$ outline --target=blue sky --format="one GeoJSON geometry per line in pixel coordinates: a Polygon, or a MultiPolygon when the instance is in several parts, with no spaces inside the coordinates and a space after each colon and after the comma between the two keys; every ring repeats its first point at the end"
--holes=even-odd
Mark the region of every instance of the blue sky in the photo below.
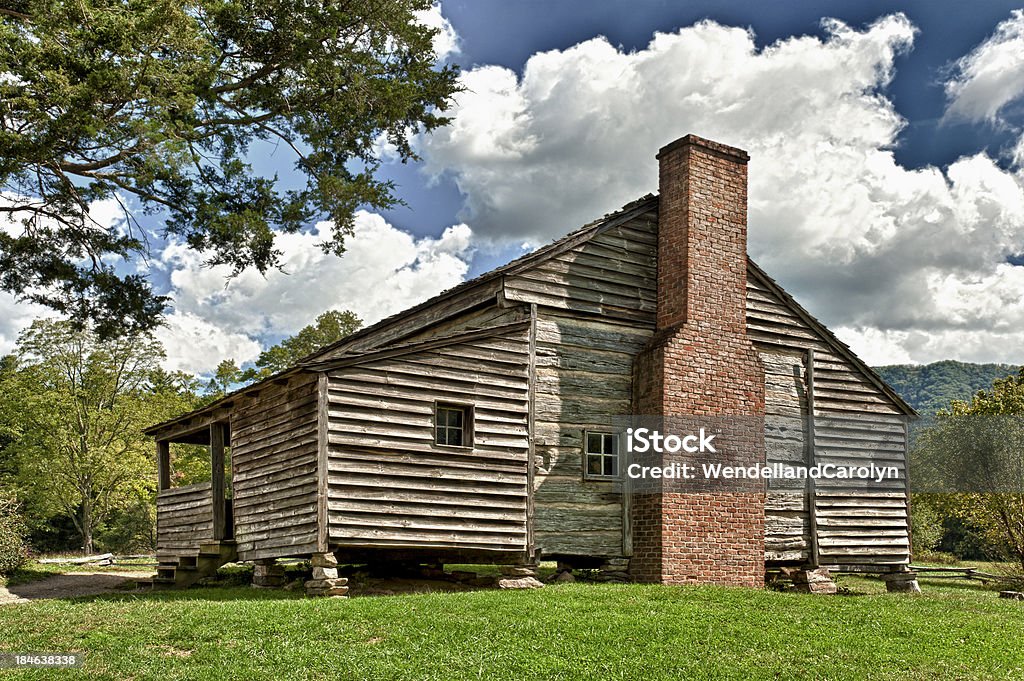
{"type": "Polygon", "coordinates": [[[947,103],[941,82],[948,67],[991,34],[996,25],[1009,17],[1013,9],[1024,6],[1021,2],[820,2],[783,2],[761,3],[741,1],[683,2],[653,1],[630,3],[608,1],[592,2],[515,2],[454,0],[444,4],[444,12],[461,38],[462,64],[498,64],[518,71],[534,52],[566,48],[599,34],[627,50],[644,49],[655,31],[668,32],[707,19],[731,26],[748,27],[754,32],[758,48],[795,35],[823,36],[822,18],[835,18],[855,27],[866,26],[880,17],[902,11],[920,31],[912,49],[898,59],[896,75],[887,90],[899,112],[908,119],[909,127],[901,134],[896,159],[912,167],[924,164],[947,164],[962,155],[1012,142],[1012,134],[969,126],[958,128],[955,136],[935,129],[947,103]]]}
{"type": "MultiPolygon", "coordinates": [[[[500,65],[519,73],[533,53],[565,49],[601,34],[626,51],[643,49],[656,31],[669,32],[705,19],[753,30],[758,48],[795,35],[823,36],[822,19],[831,16],[858,28],[895,12],[903,12],[919,30],[913,49],[898,57],[896,74],[885,91],[907,123],[893,151],[898,162],[909,168],[931,165],[945,166],[962,156],[986,150],[996,158],[1017,140],[1013,127],[955,123],[939,128],[947,100],[942,83],[951,65],[991,34],[996,25],[1009,17],[1013,9],[1024,6],[1019,2],[796,2],[754,3],[747,1],[676,2],[653,0],[634,2],[601,1],[583,2],[528,0],[447,0],[442,11],[459,36],[460,53],[453,60],[469,69],[476,65],[500,65]]],[[[457,186],[449,177],[427,188],[418,165],[391,165],[385,173],[400,184],[409,207],[384,213],[391,222],[415,233],[438,233],[458,214],[461,201],[457,186]]],[[[477,257],[471,272],[484,272],[503,260],[503,256],[477,257]]],[[[1008,115],[1016,126],[1024,122],[1024,108],[1008,115]]]]}
{"type": "MultiPolygon", "coordinates": [[[[395,181],[407,206],[378,214],[360,213],[348,254],[339,260],[318,252],[319,226],[282,239],[286,270],[263,277],[249,271],[231,282],[182,244],[157,242],[151,262],[135,263],[176,305],[161,336],[168,350],[168,366],[204,374],[225,357],[251,362],[262,348],[297,330],[326,308],[350,308],[372,323],[559,236],[643,194],[656,191],[655,153],[660,146],[691,131],[750,151],[750,255],[871,364],[944,360],[1024,362],[1024,12],[1010,2],[549,2],[442,0],[422,20],[443,29],[435,44],[441,58],[461,65],[466,92],[459,96],[451,127],[413,141],[424,160],[416,164],[384,163],[381,174],[395,181]]],[[[38,311],[0,296],[0,352],[38,311]]],[[[289,154],[268,148],[256,152],[257,169],[293,173],[289,154]]],[[[115,219],[109,205],[96,211],[115,219]]]]}

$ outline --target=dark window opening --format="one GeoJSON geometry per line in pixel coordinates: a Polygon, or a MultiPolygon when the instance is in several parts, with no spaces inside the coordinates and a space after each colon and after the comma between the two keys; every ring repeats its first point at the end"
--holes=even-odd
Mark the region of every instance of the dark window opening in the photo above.
{"type": "Polygon", "coordinates": [[[619,473],[618,436],[612,433],[588,432],[585,435],[585,475],[589,478],[617,478],[619,473]]]}
{"type": "Polygon", "coordinates": [[[472,447],[472,410],[470,406],[438,403],[435,407],[435,443],[439,445],[458,447],[472,447]]]}

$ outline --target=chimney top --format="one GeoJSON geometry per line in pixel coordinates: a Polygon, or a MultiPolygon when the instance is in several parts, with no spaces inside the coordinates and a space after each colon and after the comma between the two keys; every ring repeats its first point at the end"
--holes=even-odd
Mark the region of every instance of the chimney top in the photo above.
{"type": "Polygon", "coordinates": [[[693,135],[688,135],[663,147],[659,153],[658,284],[657,318],[659,330],[689,322],[714,326],[720,333],[745,336],[746,302],[747,173],[749,157],[745,151],[693,135]]]}
{"type": "Polygon", "coordinates": [[[723,156],[733,161],[745,164],[749,161],[749,154],[744,150],[700,137],[691,133],[662,147],[656,156],[659,160],[663,155],[687,146],[698,146],[710,151],[717,155],[723,156]]]}

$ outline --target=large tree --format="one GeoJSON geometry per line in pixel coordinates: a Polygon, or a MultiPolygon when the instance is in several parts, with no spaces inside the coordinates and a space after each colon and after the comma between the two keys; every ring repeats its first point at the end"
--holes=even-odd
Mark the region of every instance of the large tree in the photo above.
{"type": "Polygon", "coordinates": [[[261,353],[256,362],[257,374],[254,378],[261,378],[293,366],[312,353],[353,333],[362,327],[362,320],[350,311],[330,310],[318,316],[313,323],[304,327],[294,335],[285,339],[261,353]]]}
{"type": "Polygon", "coordinates": [[[330,310],[319,315],[313,323],[304,327],[294,335],[260,353],[253,367],[243,371],[232,358],[221,360],[206,387],[206,399],[211,400],[221,398],[235,387],[263,379],[294,366],[302,359],[326,346],[351,334],[361,328],[362,320],[353,312],[346,310],[330,310]]]}
{"type": "Polygon", "coordinates": [[[949,408],[939,412],[933,424],[925,428],[916,438],[912,461],[912,480],[917,488],[933,494],[919,495],[921,501],[935,507],[943,514],[980,529],[991,548],[1014,560],[1024,569],[1024,368],[1018,375],[996,380],[990,389],[980,391],[968,402],[954,400],[949,408]]]}
{"type": "Polygon", "coordinates": [[[208,254],[209,263],[266,271],[278,263],[274,232],[294,232],[322,217],[334,220],[333,237],[324,248],[340,254],[358,205],[386,208],[397,202],[392,183],[375,178],[382,142],[388,142],[403,161],[415,157],[408,141],[409,130],[431,130],[447,121],[441,115],[458,87],[455,67],[437,67],[431,40],[437,31],[420,23],[416,13],[430,8],[429,0],[0,0],[0,222],[8,219],[18,228],[0,231],[0,287],[91,323],[101,336],[137,332],[154,326],[165,301],[154,295],[144,277],[119,271],[112,256],[130,257],[145,250],[146,233],[135,219],[134,209],[160,213],[165,232],[208,254]],[[273,147],[278,159],[291,154],[302,182],[279,183],[276,174],[251,163],[253,155],[273,147]],[[89,205],[102,198],[122,202],[128,226],[110,226],[90,217],[89,205]]]}
{"type": "Polygon", "coordinates": [[[6,407],[17,414],[9,447],[16,454],[16,481],[32,512],[42,519],[62,515],[72,519],[86,551],[92,551],[97,528],[115,512],[151,494],[155,473],[152,443],[142,435],[142,428],[168,417],[186,405],[190,392],[167,386],[157,387],[153,382],[167,379],[157,368],[163,355],[159,344],[145,336],[101,340],[92,332],[75,330],[68,322],[36,321],[20,336],[17,349],[18,369],[7,372],[0,387],[6,407]]]}

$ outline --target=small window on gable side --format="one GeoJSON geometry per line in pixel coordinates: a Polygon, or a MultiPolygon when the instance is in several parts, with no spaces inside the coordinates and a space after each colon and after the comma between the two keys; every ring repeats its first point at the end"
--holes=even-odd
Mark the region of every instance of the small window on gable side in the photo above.
{"type": "Polygon", "coordinates": [[[459,447],[473,447],[473,411],[472,406],[438,402],[435,406],[435,443],[442,446],[459,447]]]}
{"type": "Polygon", "coordinates": [[[584,433],[584,470],[585,478],[592,479],[609,479],[618,478],[619,470],[618,436],[613,433],[588,431],[584,433]]]}

